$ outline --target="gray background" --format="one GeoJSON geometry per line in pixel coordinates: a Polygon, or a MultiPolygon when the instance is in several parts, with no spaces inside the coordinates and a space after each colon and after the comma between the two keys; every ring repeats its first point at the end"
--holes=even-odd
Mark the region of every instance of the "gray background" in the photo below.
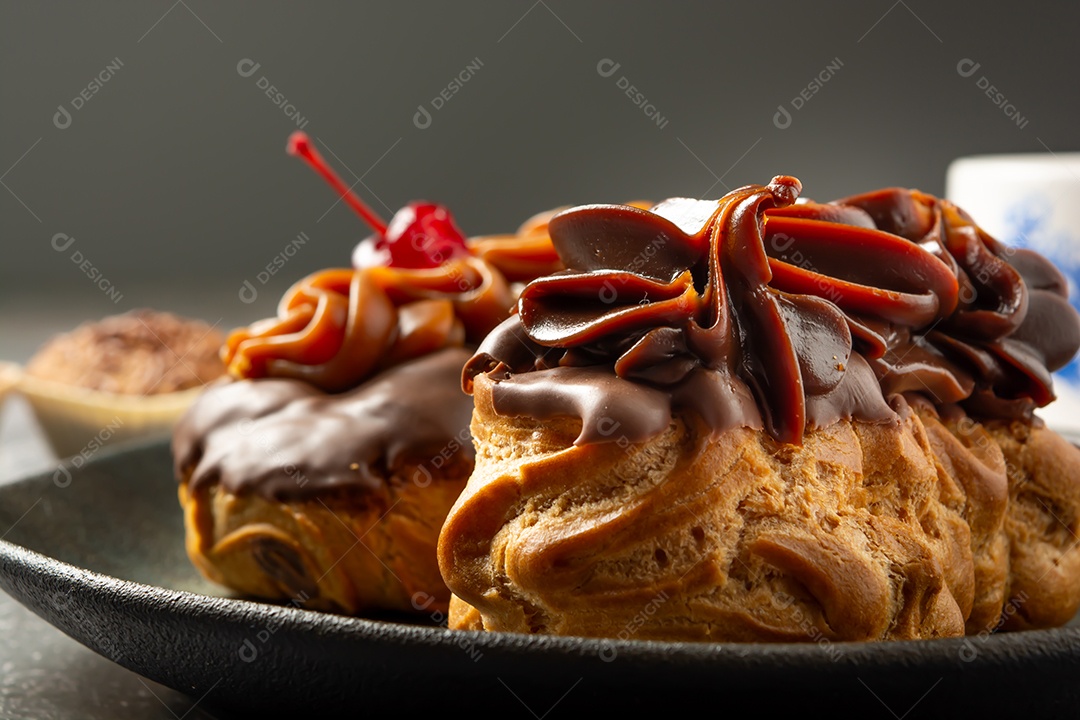
{"type": "Polygon", "coordinates": [[[294,122],[256,86],[263,76],[308,120],[306,128],[350,183],[383,214],[418,196],[447,203],[469,234],[509,230],[537,210],[560,204],[707,194],[788,172],[803,179],[806,195],[824,200],[885,185],[907,185],[940,194],[949,159],[971,153],[1078,149],[1077,129],[1080,8],[1077,3],[791,2],[756,3],[532,2],[259,3],[151,2],[5,4],[0,11],[0,238],[0,358],[24,360],[41,339],[78,321],[146,305],[190,312],[229,326],[268,312],[289,283],[318,268],[346,264],[350,248],[367,230],[314,174],[283,151],[294,122]],[[239,303],[236,293],[302,230],[311,239],[261,290],[254,307],[239,303]],[[475,57],[484,64],[422,131],[412,118],[475,57]],[[772,118],[837,57],[843,65],[781,131],[772,118]],[[116,57],[124,64],[60,130],[53,116],[116,57]],[[981,76],[998,87],[1028,122],[1021,130],[976,85],[981,76]],[[661,130],[616,86],[625,75],[668,122],[661,130]],[[115,304],[69,259],[78,249],[123,297],[115,304]],[[613,76],[601,78],[596,63],[608,57],[622,65],[613,76]],[[56,232],[77,238],[63,254],[49,245],[56,232]],[[970,78],[956,72],[964,57],[982,64],[970,78]],[[250,78],[236,72],[244,57],[262,65],[250,78]]]}
{"type": "MultiPolygon", "coordinates": [[[[283,150],[294,123],[257,87],[261,77],[276,86],[304,119],[319,148],[382,214],[420,196],[447,203],[470,234],[510,230],[533,212],[560,204],[708,195],[785,172],[802,178],[808,196],[827,199],[887,185],[914,186],[940,195],[950,159],[973,153],[1077,150],[1080,3],[939,3],[923,0],[850,2],[690,3],[511,1],[480,3],[295,3],[146,0],[134,3],[0,3],[0,360],[25,361],[43,340],[84,320],[147,305],[198,316],[227,328],[268,314],[289,283],[318,268],[347,264],[350,249],[367,231],[316,176],[283,150]],[[476,58],[482,66],[422,130],[412,116],[476,58]],[[261,284],[257,275],[301,231],[310,238],[277,274],[261,284]],[[72,99],[116,58],[123,65],[80,110],[71,111],[72,99]],[[1027,122],[1020,129],[978,87],[981,77],[998,87],[1027,122]],[[661,130],[617,86],[625,76],[667,121],[661,130]],[[123,298],[115,304],[70,258],[77,250],[123,298]],[[830,62],[840,69],[796,112],[791,102],[830,62]],[[237,294],[245,279],[255,283],[260,296],[250,305],[237,294]],[[61,104],[71,112],[71,126],[60,130],[52,120],[61,104]],[[247,57],[261,65],[250,78],[239,75],[236,64],[247,57]],[[790,127],[779,129],[772,120],[781,104],[792,114],[790,127]],[[57,232],[76,239],[63,253],[51,248],[57,232]],[[621,64],[610,78],[596,72],[603,58],[621,64]],[[981,64],[970,78],[956,72],[964,58],[981,64]]],[[[89,652],[0,594],[0,716],[14,718],[207,716],[188,699],[136,676],[89,652]]],[[[56,465],[23,400],[12,396],[0,417],[0,482],[56,465]]]]}

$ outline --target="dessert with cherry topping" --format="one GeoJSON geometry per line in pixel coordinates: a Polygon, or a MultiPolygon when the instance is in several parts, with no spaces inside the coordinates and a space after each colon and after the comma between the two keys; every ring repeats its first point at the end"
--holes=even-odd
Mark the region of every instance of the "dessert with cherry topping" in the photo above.
{"type": "Polygon", "coordinates": [[[781,175],[768,184],[742,187],[715,201],[672,199],[649,210],[610,205],[576,207],[550,218],[549,236],[568,270],[527,284],[515,314],[491,333],[466,365],[462,382],[476,402],[471,426],[477,450],[473,474],[444,524],[439,543],[440,569],[452,593],[451,628],[616,638],[727,641],[817,641],[917,639],[1061,625],[1080,607],[1080,450],[1043,425],[1033,411],[1054,399],[1050,372],[1068,362],[1080,347],[1080,323],[1061,273],[1037,253],[1002,246],[954,204],[917,191],[886,189],[828,203],[797,203],[800,181],[781,175]]]}
{"type": "Polygon", "coordinates": [[[507,317],[516,300],[516,285],[561,267],[546,232],[546,218],[536,217],[514,237],[466,239],[445,207],[427,202],[411,202],[386,223],[348,189],[301,132],[290,137],[288,151],[306,160],[375,231],[355,248],[352,267],[322,270],[296,282],[281,299],[276,316],[232,332],[221,349],[231,379],[206,391],[175,429],[173,448],[190,558],[207,577],[247,595],[349,614],[380,611],[431,612],[446,608],[449,596],[436,567],[435,546],[441,523],[472,469],[473,447],[468,428],[472,402],[460,389],[460,370],[487,333],[507,317]]]}

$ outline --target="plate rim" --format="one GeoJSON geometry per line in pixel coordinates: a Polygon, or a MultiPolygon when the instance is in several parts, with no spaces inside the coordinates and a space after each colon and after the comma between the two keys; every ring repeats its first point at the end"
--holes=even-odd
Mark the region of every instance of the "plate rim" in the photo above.
{"type": "MultiPolygon", "coordinates": [[[[182,614],[232,622],[249,622],[253,616],[278,621],[296,630],[327,633],[362,642],[393,640],[431,649],[462,646],[462,637],[469,637],[469,646],[481,651],[567,655],[599,654],[605,649],[622,660],[649,662],[661,657],[668,661],[724,664],[733,657],[768,662],[778,659],[809,665],[855,662],[862,666],[891,665],[915,658],[926,664],[928,650],[937,650],[929,657],[950,666],[960,665],[970,667],[1035,651],[1042,653],[1055,650],[1080,660],[1080,626],[916,640],[795,642],[672,641],[546,635],[449,629],[444,627],[353,616],[301,608],[255,599],[211,595],[116,577],[68,562],[10,540],[0,538],[0,588],[62,632],[71,636],[12,590],[10,564],[33,570],[36,575],[76,588],[94,589],[120,597],[153,598],[153,603],[181,608],[182,614]],[[964,660],[960,653],[980,641],[972,660],[964,660]]],[[[160,451],[170,443],[166,438],[131,440],[104,448],[82,467],[123,460],[127,456],[160,451]]],[[[51,482],[51,473],[47,470],[27,474],[0,485],[0,498],[19,489],[51,482]]]]}

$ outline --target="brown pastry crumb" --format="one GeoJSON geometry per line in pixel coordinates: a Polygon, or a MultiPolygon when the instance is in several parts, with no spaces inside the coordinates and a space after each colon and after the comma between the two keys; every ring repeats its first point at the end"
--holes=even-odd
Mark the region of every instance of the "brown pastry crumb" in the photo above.
{"type": "Polygon", "coordinates": [[[141,309],[84,324],[47,342],[29,361],[25,370],[29,376],[100,391],[131,395],[157,395],[200,386],[221,376],[225,372],[218,350],[224,339],[222,333],[201,321],[184,318],[170,313],[141,309]]]}

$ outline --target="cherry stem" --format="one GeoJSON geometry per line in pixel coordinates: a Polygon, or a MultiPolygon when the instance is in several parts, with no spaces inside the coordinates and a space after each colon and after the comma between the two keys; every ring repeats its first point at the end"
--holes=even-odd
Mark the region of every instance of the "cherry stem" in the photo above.
{"type": "Polygon", "coordinates": [[[329,166],[323,157],[314,147],[309,137],[303,131],[296,131],[288,138],[287,151],[290,155],[298,156],[303,159],[335,189],[343,200],[369,225],[380,235],[384,235],[388,225],[358,197],[329,166]]]}

